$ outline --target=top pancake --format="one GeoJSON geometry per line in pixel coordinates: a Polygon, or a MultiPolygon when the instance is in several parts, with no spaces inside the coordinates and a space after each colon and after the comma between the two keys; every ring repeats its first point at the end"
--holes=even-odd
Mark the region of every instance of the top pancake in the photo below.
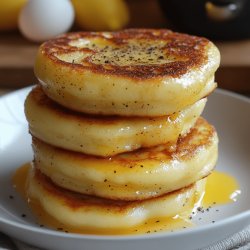
{"type": "Polygon", "coordinates": [[[158,116],[170,114],[180,110],[207,95],[215,88],[214,73],[219,64],[220,58],[217,48],[208,39],[173,32],[169,30],[137,29],[130,29],[117,32],[88,32],[70,33],[44,43],[39,50],[35,66],[35,73],[48,96],[66,107],[82,112],[98,114],[148,116],[158,116]]]}

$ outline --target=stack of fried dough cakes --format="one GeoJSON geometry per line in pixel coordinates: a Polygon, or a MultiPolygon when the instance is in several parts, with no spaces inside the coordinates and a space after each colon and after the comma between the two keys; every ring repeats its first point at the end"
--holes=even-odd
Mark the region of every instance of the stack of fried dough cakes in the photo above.
{"type": "Polygon", "coordinates": [[[77,228],[96,228],[102,230],[120,228],[124,229],[136,227],[151,219],[173,217],[192,210],[195,204],[201,197],[204,191],[206,178],[211,172],[216,164],[218,147],[218,139],[215,129],[204,119],[200,117],[206,103],[208,95],[215,89],[214,74],[219,64],[220,56],[216,47],[208,39],[173,32],[169,30],[131,29],[117,32],[90,32],[70,33],[46,42],[40,46],[34,71],[40,83],[31,91],[26,100],[25,111],[33,141],[34,161],[28,180],[28,198],[37,200],[47,213],[65,225],[77,228]]]}

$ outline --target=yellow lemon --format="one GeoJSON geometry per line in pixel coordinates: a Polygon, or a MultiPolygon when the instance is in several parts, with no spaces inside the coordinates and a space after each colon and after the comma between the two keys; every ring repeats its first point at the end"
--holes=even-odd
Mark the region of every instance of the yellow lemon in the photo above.
{"type": "Polygon", "coordinates": [[[129,14],[128,9],[126,3],[122,0],[108,0],[110,1],[104,0],[72,0],[73,5],[75,9],[76,17],[76,22],[78,26],[84,29],[100,31],[101,30],[117,30],[123,28],[128,22],[129,18],[129,14]]]}
{"type": "Polygon", "coordinates": [[[18,18],[19,13],[22,7],[23,7],[27,0],[1,0],[0,3],[0,30],[9,30],[17,28],[18,18]]]}

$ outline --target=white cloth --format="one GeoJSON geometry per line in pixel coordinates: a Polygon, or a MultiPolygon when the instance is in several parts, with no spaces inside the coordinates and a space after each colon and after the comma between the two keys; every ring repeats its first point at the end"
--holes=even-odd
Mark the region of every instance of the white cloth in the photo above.
{"type": "Polygon", "coordinates": [[[233,250],[237,249],[242,250],[249,250],[250,248],[250,224],[248,227],[241,231],[226,239],[216,243],[210,246],[203,249],[201,250],[233,250]]]}
{"type": "MultiPolygon", "coordinates": [[[[250,224],[248,227],[241,231],[235,234],[230,237],[219,242],[213,244],[205,248],[198,250],[250,250],[250,224]]],[[[13,247],[11,243],[9,247],[8,246],[7,241],[11,241],[8,239],[0,235],[0,250],[42,250],[35,247],[30,246],[22,242],[15,240],[13,240],[14,244],[16,248],[13,247]]]]}

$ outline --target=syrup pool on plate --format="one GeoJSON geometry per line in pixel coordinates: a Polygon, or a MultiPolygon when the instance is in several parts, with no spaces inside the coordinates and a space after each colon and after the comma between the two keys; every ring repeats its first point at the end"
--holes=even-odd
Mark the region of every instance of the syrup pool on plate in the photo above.
{"type": "MultiPolygon", "coordinates": [[[[13,177],[13,186],[28,202],[29,206],[38,219],[38,224],[42,227],[47,226],[56,230],[68,233],[68,232],[85,234],[106,235],[136,234],[160,232],[165,231],[172,231],[177,229],[181,229],[194,226],[190,214],[195,215],[195,212],[187,211],[187,214],[177,215],[172,218],[158,218],[152,219],[139,226],[124,230],[125,229],[105,230],[100,230],[93,228],[73,228],[61,223],[48,214],[45,211],[36,200],[28,198],[26,194],[26,181],[31,164],[28,163],[17,169],[13,177]]],[[[211,175],[207,177],[205,192],[200,201],[195,203],[196,208],[199,206],[203,208],[210,207],[215,204],[226,204],[235,201],[237,196],[240,192],[238,184],[235,178],[226,173],[214,171],[211,175]]]]}

